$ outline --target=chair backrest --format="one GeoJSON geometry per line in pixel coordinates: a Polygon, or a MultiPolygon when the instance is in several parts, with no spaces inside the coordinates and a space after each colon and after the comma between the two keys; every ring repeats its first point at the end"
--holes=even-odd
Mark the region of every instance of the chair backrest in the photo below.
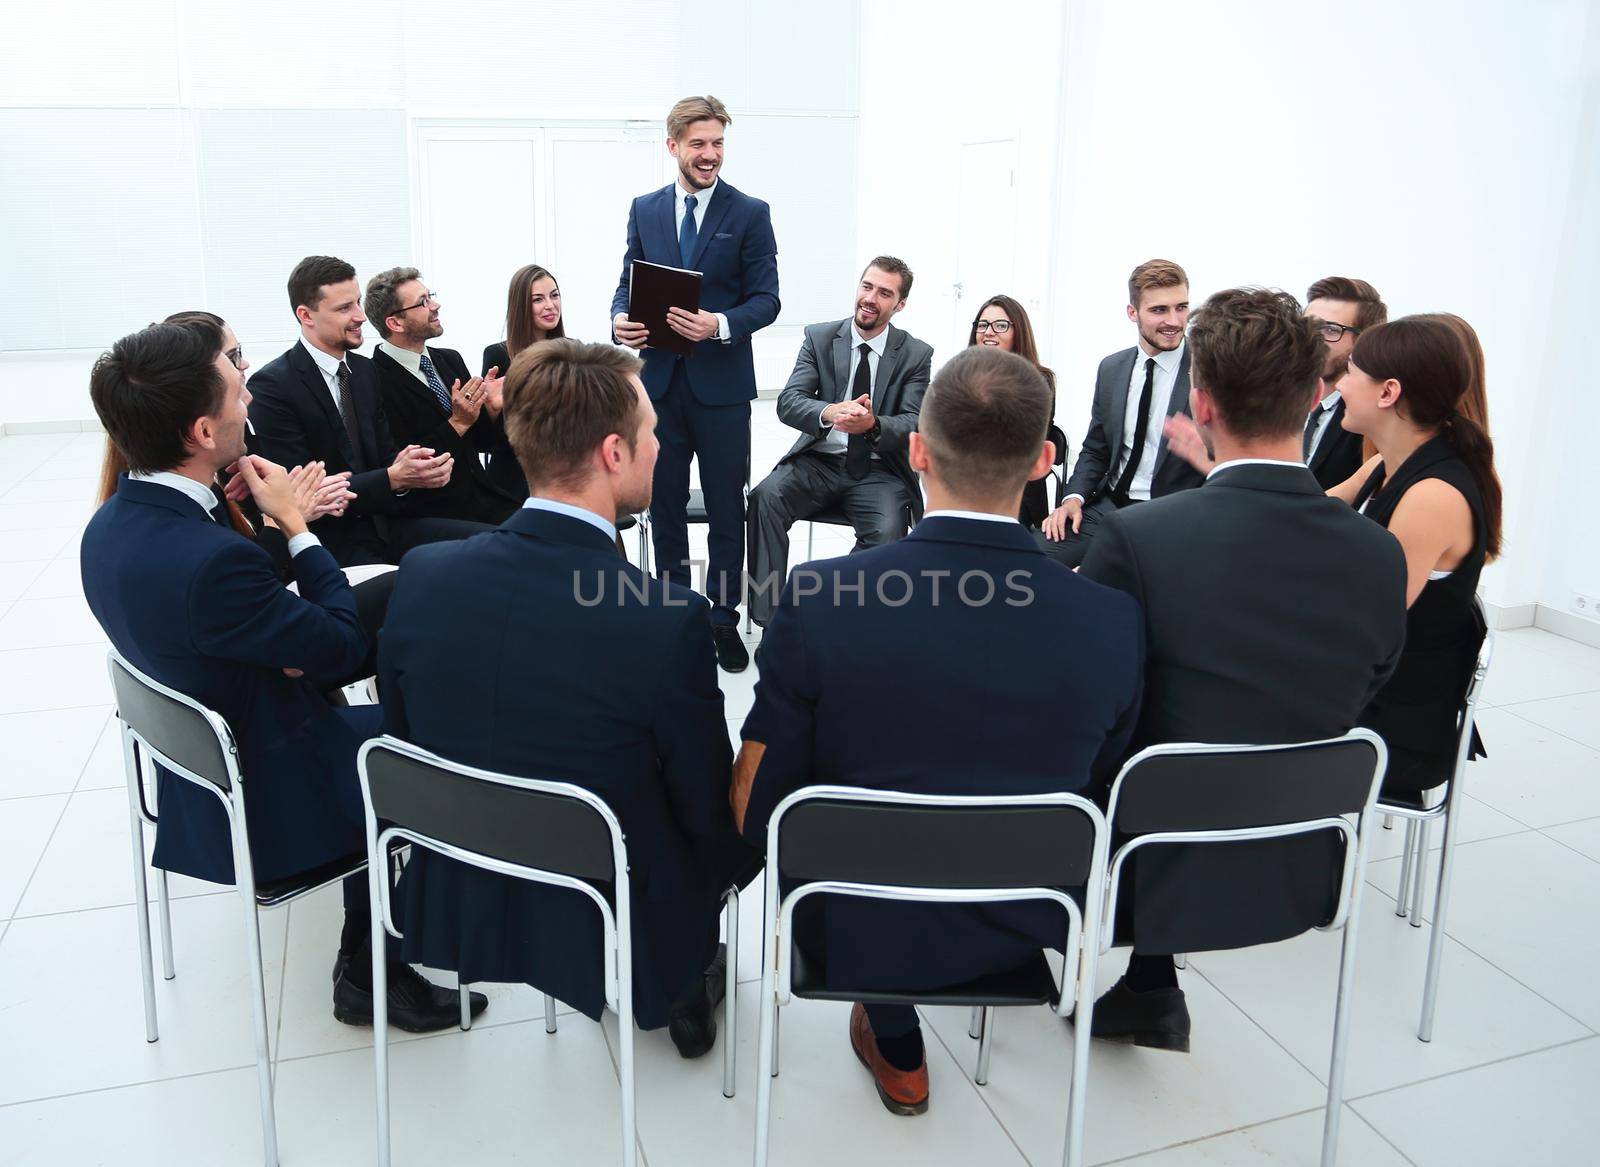
{"type": "Polygon", "coordinates": [[[578,787],[482,771],[443,759],[390,736],[371,740],[362,748],[360,765],[373,813],[381,821],[461,850],[527,868],[607,884],[615,881],[617,870],[611,826],[598,798],[578,787]]]}
{"type": "Polygon", "coordinates": [[[773,815],[778,872],[785,882],[824,880],[923,888],[1074,888],[1087,884],[1096,859],[1098,811],[1074,796],[944,797],[818,786],[792,794],[773,815]]]}
{"type": "Polygon", "coordinates": [[[229,757],[234,751],[231,734],[220,716],[193,699],[151,679],[114,650],[110,650],[108,662],[119,717],[149,748],[186,773],[225,792],[233,789],[229,757]]]}
{"type": "Polygon", "coordinates": [[[1114,782],[1107,817],[1118,836],[1162,832],[1223,831],[1282,826],[1362,812],[1370,802],[1382,773],[1375,773],[1383,751],[1377,737],[1368,731],[1355,730],[1345,737],[1295,745],[1233,746],[1178,744],[1149,747],[1128,761],[1114,782]]]}

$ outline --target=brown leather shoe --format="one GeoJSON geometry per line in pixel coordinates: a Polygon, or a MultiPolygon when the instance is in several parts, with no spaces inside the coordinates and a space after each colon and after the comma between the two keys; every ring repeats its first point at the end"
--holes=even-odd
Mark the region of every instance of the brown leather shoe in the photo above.
{"type": "Polygon", "coordinates": [[[858,1059],[872,1074],[880,1100],[891,1113],[904,1116],[924,1114],[928,1107],[929,1090],[926,1057],[915,1071],[903,1071],[893,1066],[882,1057],[862,1003],[855,1003],[850,1018],[850,1035],[852,1048],[858,1059]]]}

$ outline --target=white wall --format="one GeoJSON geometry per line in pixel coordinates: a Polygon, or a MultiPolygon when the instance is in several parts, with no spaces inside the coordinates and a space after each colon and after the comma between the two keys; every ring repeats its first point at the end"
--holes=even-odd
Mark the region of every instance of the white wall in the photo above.
{"type": "MultiPolygon", "coordinates": [[[[735,0],[704,21],[687,2],[601,0],[583,5],[476,0],[447,11],[419,0],[336,13],[324,3],[292,0],[269,5],[220,5],[199,0],[63,0],[6,15],[7,62],[0,79],[0,262],[13,295],[0,320],[0,424],[90,418],[86,387],[91,361],[112,339],[179,308],[208,307],[228,317],[257,365],[286,347],[297,334],[283,288],[290,268],[303,255],[322,251],[349,259],[362,276],[438,252],[422,234],[420,191],[437,177],[422,174],[415,149],[418,123],[632,127],[662,147],[664,112],[685,92],[714,92],[733,110],[726,178],[774,204],[786,314],[757,346],[766,389],[793,361],[793,332],[818,299],[802,257],[824,246],[843,262],[853,251],[859,0],[821,0],[800,23],[764,0],[735,0]],[[825,191],[790,182],[795,160],[827,155],[838,179],[825,191]]],[[[503,303],[505,275],[540,256],[479,248],[449,259],[457,304],[503,303]]],[[[576,285],[610,294],[623,250],[626,198],[612,208],[612,236],[600,242],[583,206],[588,250],[562,249],[576,285]]],[[[475,361],[483,345],[499,337],[499,316],[468,310],[455,325],[447,301],[445,341],[475,361]]],[[[506,215],[493,159],[456,177],[469,205],[476,186],[489,216],[506,215]]],[[[604,319],[582,302],[584,320],[604,319]]]]}

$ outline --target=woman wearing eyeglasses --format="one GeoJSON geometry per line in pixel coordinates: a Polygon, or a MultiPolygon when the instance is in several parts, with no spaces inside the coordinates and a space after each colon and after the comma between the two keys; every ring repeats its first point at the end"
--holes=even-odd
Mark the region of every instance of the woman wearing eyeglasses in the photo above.
{"type": "MultiPolygon", "coordinates": [[[[560,289],[553,275],[541,265],[529,264],[518,269],[511,278],[508,290],[506,322],[506,340],[489,345],[484,349],[482,367],[485,378],[494,369],[503,379],[515,355],[541,340],[565,338],[560,289]]],[[[487,474],[495,485],[517,497],[525,499],[528,492],[525,476],[510,447],[502,428],[489,452],[487,474]]]]}
{"type": "MultiPolygon", "coordinates": [[[[967,344],[995,347],[1022,357],[1037,367],[1052,390],[1052,418],[1054,413],[1055,378],[1053,372],[1040,364],[1035,336],[1025,309],[1015,298],[996,294],[982,305],[972,326],[967,344]]],[[[1043,478],[1026,483],[1018,518],[1026,527],[1038,527],[1051,511],[1043,478]]],[[[1063,431],[1052,420],[1047,436],[1055,444],[1055,465],[1064,467],[1067,454],[1067,441],[1063,431]]]]}

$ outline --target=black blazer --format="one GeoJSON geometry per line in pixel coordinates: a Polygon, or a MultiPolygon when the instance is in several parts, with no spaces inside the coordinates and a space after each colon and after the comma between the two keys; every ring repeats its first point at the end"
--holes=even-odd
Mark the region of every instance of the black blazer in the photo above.
{"type": "MultiPolygon", "coordinates": [[[[882,429],[873,449],[887,469],[903,480],[909,490],[914,520],[919,519],[923,508],[921,486],[908,458],[908,437],[916,428],[922,400],[931,378],[932,347],[891,324],[874,383],[873,405],[882,429]]],[[[828,405],[849,398],[852,332],[851,319],[806,326],[796,365],[778,398],[777,410],[780,420],[803,434],[779,462],[779,466],[820,443],[825,433],[820,416],[828,405]]]]}
{"type": "MultiPolygon", "coordinates": [[[[1082,566],[1082,575],[1133,594],[1144,609],[1147,651],[1144,700],[1132,748],[1167,742],[1276,744],[1338,736],[1351,728],[1398,663],[1406,628],[1406,567],[1398,542],[1342,503],[1326,496],[1301,466],[1247,463],[1218,470],[1200,489],[1115,512],[1104,521],[1082,566]]],[[[1263,920],[1282,937],[1326,921],[1332,901],[1318,888],[1307,894],[1303,868],[1274,840],[1181,852],[1169,847],[1137,859],[1131,923],[1136,948],[1153,954],[1225,947],[1228,927],[1255,928],[1263,920]],[[1203,945],[1182,928],[1191,918],[1210,930],[1203,945]],[[1207,889],[1197,908],[1183,894],[1190,884],[1207,889]]]]}
{"type": "Polygon", "coordinates": [[[1338,486],[1355,474],[1362,464],[1363,436],[1345,429],[1341,423],[1346,409],[1342,398],[1331,410],[1332,415],[1320,441],[1308,463],[1308,467],[1324,491],[1338,486]]]}
{"type": "Polygon", "coordinates": [[[399,448],[393,441],[372,361],[358,354],[347,354],[358,423],[359,448],[353,450],[334,398],[318,366],[300,341],[250,376],[249,418],[255,432],[249,439],[250,450],[289,468],[320,459],[330,474],[352,469],[350,488],[356,495],[343,516],[324,516],[309,526],[339,562],[347,562],[346,550],[357,542],[382,544],[387,537],[382,517],[410,512],[407,499],[394,495],[386,472],[399,448]]]}
{"type": "MultiPolygon", "coordinates": [[[[422,546],[404,556],[380,640],[379,667],[386,731],[455,760],[509,774],[573,782],[600,795],[617,815],[627,839],[632,893],[636,1018],[644,1029],[667,1024],[669,1007],[702,967],[716,929],[720,894],[732,881],[753,876],[759,860],[735,833],[728,801],[732,754],[711,641],[709,607],[703,598],[678,585],[652,580],[626,562],[603,532],[578,518],[523,508],[500,527],[468,540],[422,546]]],[[[570,891],[536,887],[418,850],[408,865],[401,885],[405,959],[459,971],[467,981],[529,982],[597,1019],[605,1002],[599,918],[590,901],[570,891]]]]}
{"type": "MultiPolygon", "coordinates": [[[[488,458],[486,471],[489,479],[497,489],[514,499],[519,504],[527,498],[529,493],[525,475],[511,448],[501,418],[491,419],[492,430],[487,449],[488,458]]],[[[494,367],[502,378],[508,372],[510,360],[506,342],[497,342],[486,347],[482,355],[481,375],[487,374],[494,367]]]]}
{"type": "MultiPolygon", "coordinates": [[[[411,512],[419,516],[462,519],[498,525],[518,507],[522,500],[500,489],[488,476],[479,454],[491,447],[498,428],[496,421],[484,412],[466,434],[458,434],[430,388],[381,348],[372,359],[393,437],[399,447],[415,444],[454,455],[450,482],[440,489],[419,491],[411,512]]],[[[426,351],[447,390],[455,381],[466,382],[472,377],[459,353],[453,350],[429,347],[426,351]]]]}
{"type": "MultiPolygon", "coordinates": [[[[1104,357],[1098,369],[1090,424],[1083,438],[1078,457],[1062,495],[1079,494],[1087,507],[1113,487],[1111,477],[1119,458],[1132,372],[1142,350],[1137,346],[1104,357]]],[[[1203,479],[1198,470],[1181,458],[1170,456],[1164,435],[1159,443],[1151,490],[1152,499],[1200,485],[1203,479]]],[[[1189,415],[1190,353],[1185,344],[1165,416],[1189,415]]],[[[1151,417],[1149,425],[1159,425],[1165,420],[1151,417]]]]}
{"type": "MultiPolygon", "coordinates": [[[[803,785],[832,783],[928,794],[1093,793],[1120,765],[1136,721],[1141,684],[1142,620],[1134,602],[1049,560],[1022,525],[934,515],[896,543],[795,569],[761,645],[761,673],[742,737],[767,745],[753,785],[745,822],[745,837],[760,847],[775,804],[803,785]],[[808,572],[821,577],[819,590],[796,587],[808,572]],[[893,691],[887,679],[915,677],[914,687],[893,691]],[[955,594],[957,580],[988,580],[963,584],[974,604],[955,594]]],[[[796,925],[817,933],[826,977],[840,988],[937,988],[1016,967],[1044,947],[1061,946],[1062,915],[1032,904],[988,907],[882,904],[842,899],[827,901],[819,919],[796,925]]]]}

